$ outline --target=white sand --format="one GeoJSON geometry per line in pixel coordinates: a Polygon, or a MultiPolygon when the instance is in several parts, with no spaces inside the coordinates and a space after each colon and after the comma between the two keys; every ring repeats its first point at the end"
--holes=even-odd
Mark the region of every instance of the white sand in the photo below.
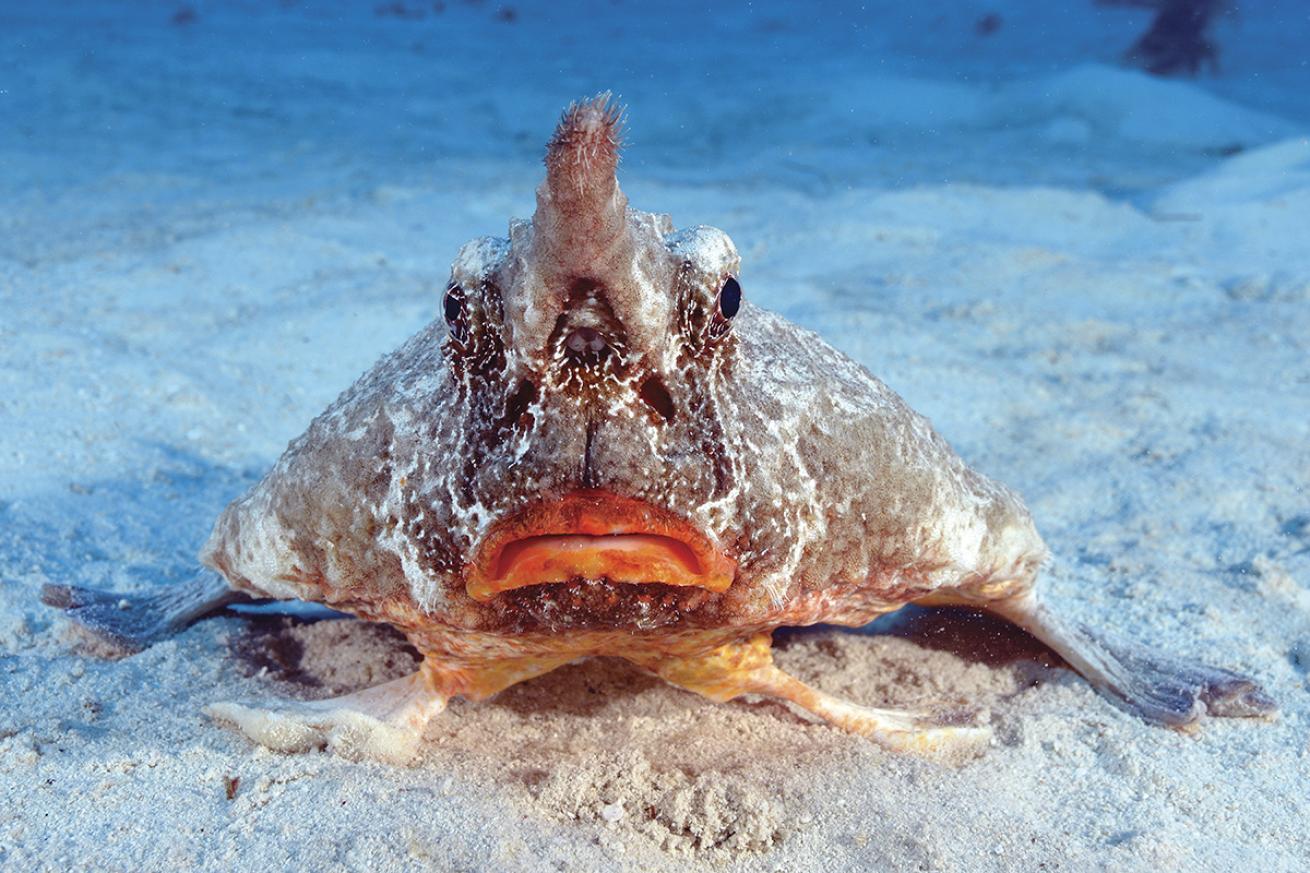
{"type": "Polygon", "coordinates": [[[0,456],[0,869],[684,869],[690,861],[720,870],[1304,870],[1310,867],[1310,120],[1302,52],[1310,26],[1299,4],[1267,2],[1220,26],[1224,74],[1194,83],[1158,82],[1111,65],[1144,24],[1145,13],[1080,4],[1024,17],[1021,2],[961,2],[952,15],[889,2],[834,6],[817,28],[811,13],[763,8],[713,18],[689,8],[656,14],[605,5],[581,19],[526,2],[508,24],[493,5],[457,4],[415,22],[357,7],[198,4],[194,23],[172,25],[173,3],[6,8],[0,38],[0,456]],[[606,661],[570,667],[479,704],[458,703],[434,722],[414,768],[264,751],[199,714],[211,700],[327,696],[404,674],[413,656],[392,633],[353,622],[221,616],[123,662],[91,658],[35,595],[45,581],[135,590],[185,579],[212,520],[357,373],[431,317],[457,245],[530,211],[541,145],[564,102],[605,87],[621,92],[632,112],[623,184],[637,206],[726,228],[743,251],[746,292],[858,357],[928,416],[972,464],[1022,491],[1057,557],[1047,591],[1078,619],[1260,677],[1283,707],[1276,723],[1210,722],[1192,736],[1149,727],[1113,707],[1020,635],[969,618],[928,615],[893,636],[817,630],[782,636],[779,662],[827,690],[867,702],[979,704],[989,711],[998,742],[982,759],[952,767],[895,756],[769,703],[712,705],[606,661]],[[1004,15],[995,37],[976,37],[971,22],[992,9],[1004,15]]]}

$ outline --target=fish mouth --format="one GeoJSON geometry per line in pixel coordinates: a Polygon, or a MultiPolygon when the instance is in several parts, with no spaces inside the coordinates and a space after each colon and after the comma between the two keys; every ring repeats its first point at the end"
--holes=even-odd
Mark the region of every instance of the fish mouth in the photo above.
{"type": "Polygon", "coordinates": [[[573,491],[558,499],[539,504],[496,524],[478,549],[466,577],[465,588],[471,598],[485,603],[505,591],[537,585],[586,581],[697,587],[719,594],[733,585],[737,563],[694,525],[679,516],[645,502],[596,490],[573,491]]]}

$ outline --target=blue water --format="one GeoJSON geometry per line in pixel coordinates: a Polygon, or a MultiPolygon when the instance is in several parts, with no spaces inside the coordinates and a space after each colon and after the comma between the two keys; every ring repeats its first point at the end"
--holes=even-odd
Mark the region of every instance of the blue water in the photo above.
{"type": "MultiPolygon", "coordinates": [[[[878,179],[893,184],[935,179],[987,181],[1061,177],[1074,170],[1030,161],[1021,175],[1002,165],[981,166],[962,154],[952,108],[939,117],[931,96],[887,94],[880,111],[858,93],[871,77],[907,77],[981,86],[1049,74],[1087,63],[1114,65],[1151,21],[1149,10],[1071,3],[962,2],[925,7],[901,2],[799,4],[426,2],[285,3],[85,2],[54,4],[10,0],[0,5],[2,90],[0,148],[21,162],[0,177],[7,193],[89,184],[111,172],[221,173],[230,184],[278,185],[290,175],[331,174],[345,163],[361,183],[454,156],[531,158],[539,153],[542,123],[575,97],[610,89],[633,107],[634,124],[627,164],[639,170],[692,178],[710,163],[807,184],[838,160],[837,184],[878,179]],[[996,30],[979,27],[990,15],[996,30]]],[[[1302,120],[1310,118],[1303,47],[1310,29],[1302,3],[1249,2],[1214,26],[1223,75],[1202,74],[1200,87],[1302,120]]],[[[1026,119],[980,118],[972,128],[1022,127],[1026,119]]],[[[1193,155],[1179,155],[1180,172],[1195,164],[1193,155]]]]}

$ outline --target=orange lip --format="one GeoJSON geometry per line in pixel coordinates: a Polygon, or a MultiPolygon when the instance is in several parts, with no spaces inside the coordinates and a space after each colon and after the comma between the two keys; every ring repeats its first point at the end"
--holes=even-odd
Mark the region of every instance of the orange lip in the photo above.
{"type": "Polygon", "coordinates": [[[537,505],[495,526],[479,548],[466,580],[466,590],[474,600],[487,601],[506,590],[579,578],[638,584],[647,583],[700,587],[718,593],[730,588],[737,564],[685,519],[646,503],[600,491],[572,491],[560,499],[537,505]]]}

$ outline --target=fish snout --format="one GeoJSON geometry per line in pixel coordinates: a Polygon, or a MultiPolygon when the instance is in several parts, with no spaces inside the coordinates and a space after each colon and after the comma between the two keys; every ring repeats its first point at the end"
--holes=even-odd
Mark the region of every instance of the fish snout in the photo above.
{"type": "Polygon", "coordinates": [[[563,344],[566,357],[569,362],[576,365],[590,365],[600,362],[608,353],[612,344],[602,332],[592,327],[583,326],[572,329],[564,338],[563,344]]]}

